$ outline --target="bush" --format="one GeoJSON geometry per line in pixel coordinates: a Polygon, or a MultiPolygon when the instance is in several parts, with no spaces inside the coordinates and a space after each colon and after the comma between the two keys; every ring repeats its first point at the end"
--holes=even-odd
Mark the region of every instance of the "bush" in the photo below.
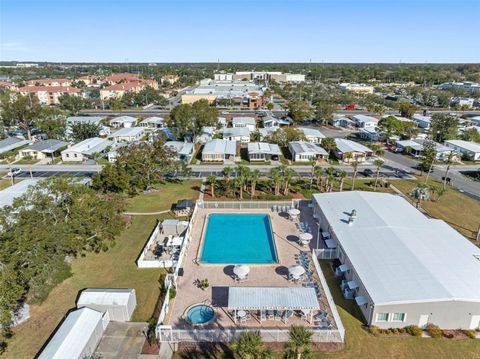
{"type": "Polygon", "coordinates": [[[468,337],[472,339],[476,339],[476,334],[477,334],[475,330],[464,330],[463,333],[468,337]]]}
{"type": "Polygon", "coordinates": [[[421,328],[415,325],[413,325],[405,327],[405,332],[413,336],[419,337],[422,336],[423,332],[421,328]]]}
{"type": "Polygon", "coordinates": [[[170,300],[175,298],[176,296],[176,287],[172,286],[170,289],[169,294],[169,298],[170,300]]]}
{"type": "Polygon", "coordinates": [[[381,333],[381,329],[374,325],[371,325],[369,328],[370,335],[371,334],[375,336],[379,336],[381,333]]]}
{"type": "Polygon", "coordinates": [[[426,329],[430,337],[435,338],[439,338],[443,337],[443,330],[441,329],[436,325],[432,324],[428,324],[426,329]]]}

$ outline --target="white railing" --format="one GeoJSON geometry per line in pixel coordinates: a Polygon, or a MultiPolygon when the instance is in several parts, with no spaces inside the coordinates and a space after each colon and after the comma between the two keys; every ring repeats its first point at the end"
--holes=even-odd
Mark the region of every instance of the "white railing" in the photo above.
{"type": "Polygon", "coordinates": [[[200,208],[211,209],[272,209],[274,206],[279,207],[296,207],[296,201],[292,200],[287,201],[199,201],[197,202],[200,208]]]}
{"type": "MultiPolygon", "coordinates": [[[[191,342],[220,342],[227,343],[232,341],[245,332],[257,331],[265,342],[289,342],[289,330],[287,329],[241,329],[233,328],[211,329],[174,329],[169,326],[159,326],[157,330],[159,342],[182,342],[186,343],[191,342]]],[[[313,334],[312,339],[313,342],[343,342],[343,334],[338,330],[330,330],[312,329],[313,334]]]]}
{"type": "Polygon", "coordinates": [[[159,332],[163,326],[162,324],[168,314],[170,302],[170,291],[172,287],[176,286],[176,282],[178,277],[179,271],[181,267],[187,251],[188,245],[190,241],[192,228],[197,212],[197,205],[195,205],[192,214],[190,221],[185,232],[184,238],[178,260],[172,263],[172,267],[174,267],[174,273],[166,276],[164,281],[165,295],[164,299],[157,323],[157,337],[160,335],[159,332]]]}
{"type": "Polygon", "coordinates": [[[342,342],[344,341],[345,331],[344,327],[338,312],[332,296],[325,277],[321,269],[320,265],[316,256],[315,255],[315,250],[313,250],[312,257],[313,262],[320,280],[322,286],[329,306],[332,312],[333,318],[335,322],[339,335],[341,336],[342,342]]]}
{"type": "Polygon", "coordinates": [[[337,259],[338,257],[338,250],[336,249],[314,249],[313,254],[314,257],[323,260],[328,260],[337,259]]]}
{"type": "MultiPolygon", "coordinates": [[[[157,222],[155,229],[152,232],[146,244],[142,250],[142,251],[137,259],[136,263],[138,268],[156,268],[160,267],[159,262],[161,261],[157,260],[151,260],[145,259],[146,254],[148,253],[148,249],[149,249],[156,239],[159,233],[160,233],[161,227],[160,223],[157,222]]],[[[161,266],[164,267],[166,266],[161,266]]]]}

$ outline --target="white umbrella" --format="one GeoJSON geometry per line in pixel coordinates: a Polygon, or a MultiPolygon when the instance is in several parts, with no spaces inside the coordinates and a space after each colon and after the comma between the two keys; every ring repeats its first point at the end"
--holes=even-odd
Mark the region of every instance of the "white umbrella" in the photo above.
{"type": "Polygon", "coordinates": [[[304,232],[306,233],[301,233],[299,236],[300,240],[303,242],[307,242],[311,240],[312,240],[313,237],[311,233],[304,232]]]}
{"type": "Polygon", "coordinates": [[[298,277],[305,273],[305,269],[301,266],[300,265],[296,265],[289,268],[289,272],[292,276],[297,277],[298,277]]]}
{"type": "Polygon", "coordinates": [[[298,216],[300,214],[300,210],[296,209],[297,208],[293,208],[288,210],[288,214],[291,216],[298,216]]]}
{"type": "Polygon", "coordinates": [[[235,265],[233,269],[234,274],[238,276],[240,278],[245,278],[248,274],[250,270],[250,269],[248,266],[244,265],[235,265]]]}

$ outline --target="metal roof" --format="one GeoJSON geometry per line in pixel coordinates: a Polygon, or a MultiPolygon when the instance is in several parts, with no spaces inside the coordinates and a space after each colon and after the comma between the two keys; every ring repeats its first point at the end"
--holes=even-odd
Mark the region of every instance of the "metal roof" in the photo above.
{"type": "Polygon", "coordinates": [[[142,127],[129,127],[125,128],[122,128],[117,131],[116,131],[109,135],[109,138],[124,137],[128,137],[137,136],[143,133],[146,130],[142,127]]]}
{"type": "Polygon", "coordinates": [[[368,153],[372,153],[371,149],[359,143],[350,140],[338,138],[335,139],[337,149],[342,153],[355,152],[368,153]]]}
{"type": "Polygon", "coordinates": [[[373,117],[360,114],[358,115],[354,115],[352,118],[355,122],[360,123],[378,123],[379,121],[379,120],[373,117]]]}
{"type": "Polygon", "coordinates": [[[480,144],[478,143],[461,140],[449,140],[445,141],[446,144],[450,144],[457,147],[464,149],[471,152],[480,153],[480,144]]]}
{"type": "Polygon", "coordinates": [[[61,152],[76,152],[81,153],[85,155],[89,155],[93,153],[99,153],[105,150],[109,146],[111,146],[113,142],[102,138],[94,137],[95,138],[90,138],[80,142],[61,152]]]}
{"type": "Polygon", "coordinates": [[[53,139],[49,139],[49,140],[40,141],[33,144],[25,148],[24,150],[38,151],[41,152],[51,153],[56,151],[63,147],[67,146],[69,144],[66,142],[62,141],[53,139]]]}
{"type": "Polygon", "coordinates": [[[4,207],[2,206],[12,205],[14,199],[21,196],[27,191],[29,187],[34,185],[41,179],[26,179],[0,191],[0,208],[4,207]]]}
{"type": "Polygon", "coordinates": [[[137,120],[137,118],[130,116],[118,116],[120,117],[116,117],[111,120],[110,123],[117,123],[121,124],[126,123],[135,123],[137,120]]]}
{"type": "Polygon", "coordinates": [[[43,359],[80,358],[84,349],[102,318],[104,314],[92,309],[84,307],[69,313],[67,317],[43,350],[38,358],[43,359]]]}
{"type": "Polygon", "coordinates": [[[252,125],[256,125],[256,121],[255,118],[251,117],[233,117],[232,122],[233,125],[239,124],[252,125]]]}
{"type": "Polygon", "coordinates": [[[248,137],[250,136],[250,132],[249,128],[245,127],[235,127],[233,128],[225,128],[223,131],[223,137],[248,137]]]}
{"type": "Polygon", "coordinates": [[[250,142],[252,143],[248,143],[248,154],[266,154],[277,155],[281,155],[282,153],[278,145],[276,144],[272,144],[264,142],[250,142]]]}
{"type": "Polygon", "coordinates": [[[14,137],[7,137],[6,139],[2,140],[0,140],[0,153],[3,153],[25,145],[29,143],[29,141],[27,140],[22,139],[14,137]]]}
{"type": "Polygon", "coordinates": [[[303,127],[298,128],[298,130],[302,132],[303,132],[304,135],[308,137],[314,137],[321,138],[321,139],[326,137],[322,132],[316,129],[309,128],[303,127]]]}
{"type": "Polygon", "coordinates": [[[327,156],[328,154],[326,150],[319,146],[309,142],[301,141],[294,141],[289,143],[291,150],[292,148],[296,155],[297,154],[307,153],[314,154],[318,154],[327,156]]]}
{"type": "Polygon", "coordinates": [[[232,141],[220,139],[213,139],[205,144],[202,154],[219,154],[217,153],[224,154],[235,155],[236,153],[236,141],[232,141]]]}
{"type": "Polygon", "coordinates": [[[71,116],[66,119],[67,124],[80,123],[99,123],[107,117],[101,116],[71,116]]]}
{"type": "Polygon", "coordinates": [[[403,198],[396,195],[368,192],[355,191],[350,192],[315,194],[314,197],[329,224],[331,235],[336,238],[345,252],[357,274],[373,301],[378,304],[435,301],[448,300],[463,300],[480,302],[480,287],[478,279],[480,275],[480,249],[474,245],[443,221],[426,217],[403,198]],[[358,214],[353,223],[349,224],[349,214],[354,208],[358,214]]]}
{"type": "Polygon", "coordinates": [[[255,309],[264,310],[273,310],[277,309],[282,310],[299,310],[303,309],[318,310],[320,307],[314,288],[290,287],[229,287],[228,304],[228,309],[247,310],[251,310],[255,309]]]}
{"type": "Polygon", "coordinates": [[[77,302],[77,307],[81,307],[86,306],[90,304],[103,305],[127,305],[129,300],[132,295],[135,295],[135,290],[126,288],[89,288],[82,291],[77,302]]]}
{"type": "Polygon", "coordinates": [[[165,146],[169,147],[175,151],[178,155],[188,155],[193,153],[194,148],[194,144],[190,142],[178,141],[166,141],[165,146]]]}

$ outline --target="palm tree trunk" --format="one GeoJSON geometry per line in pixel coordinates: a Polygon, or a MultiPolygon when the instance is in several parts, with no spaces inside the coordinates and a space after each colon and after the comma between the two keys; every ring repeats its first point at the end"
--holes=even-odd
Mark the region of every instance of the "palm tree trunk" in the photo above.
{"type": "Polygon", "coordinates": [[[375,181],[374,190],[375,192],[377,188],[378,178],[379,180],[379,174],[380,170],[378,169],[377,170],[376,177],[375,181]]]}
{"type": "Polygon", "coordinates": [[[446,183],[450,168],[450,164],[448,165],[447,166],[446,171],[444,176],[443,183],[443,190],[447,189],[446,188],[446,183]]]}
{"type": "Polygon", "coordinates": [[[344,179],[345,178],[341,178],[339,189],[339,192],[342,192],[343,191],[344,179]]]}
{"type": "Polygon", "coordinates": [[[426,185],[428,182],[428,178],[429,180],[430,173],[433,167],[433,161],[429,168],[428,172],[426,176],[425,183],[426,185]]]}
{"type": "Polygon", "coordinates": [[[243,185],[241,185],[240,188],[240,199],[243,199],[243,185]]]}
{"type": "Polygon", "coordinates": [[[214,199],[215,195],[215,191],[214,193],[215,188],[214,183],[211,183],[211,195],[214,199]]]}
{"type": "Polygon", "coordinates": [[[352,181],[352,186],[351,190],[354,191],[355,187],[355,182],[357,174],[357,171],[355,171],[353,172],[352,181]]]}

